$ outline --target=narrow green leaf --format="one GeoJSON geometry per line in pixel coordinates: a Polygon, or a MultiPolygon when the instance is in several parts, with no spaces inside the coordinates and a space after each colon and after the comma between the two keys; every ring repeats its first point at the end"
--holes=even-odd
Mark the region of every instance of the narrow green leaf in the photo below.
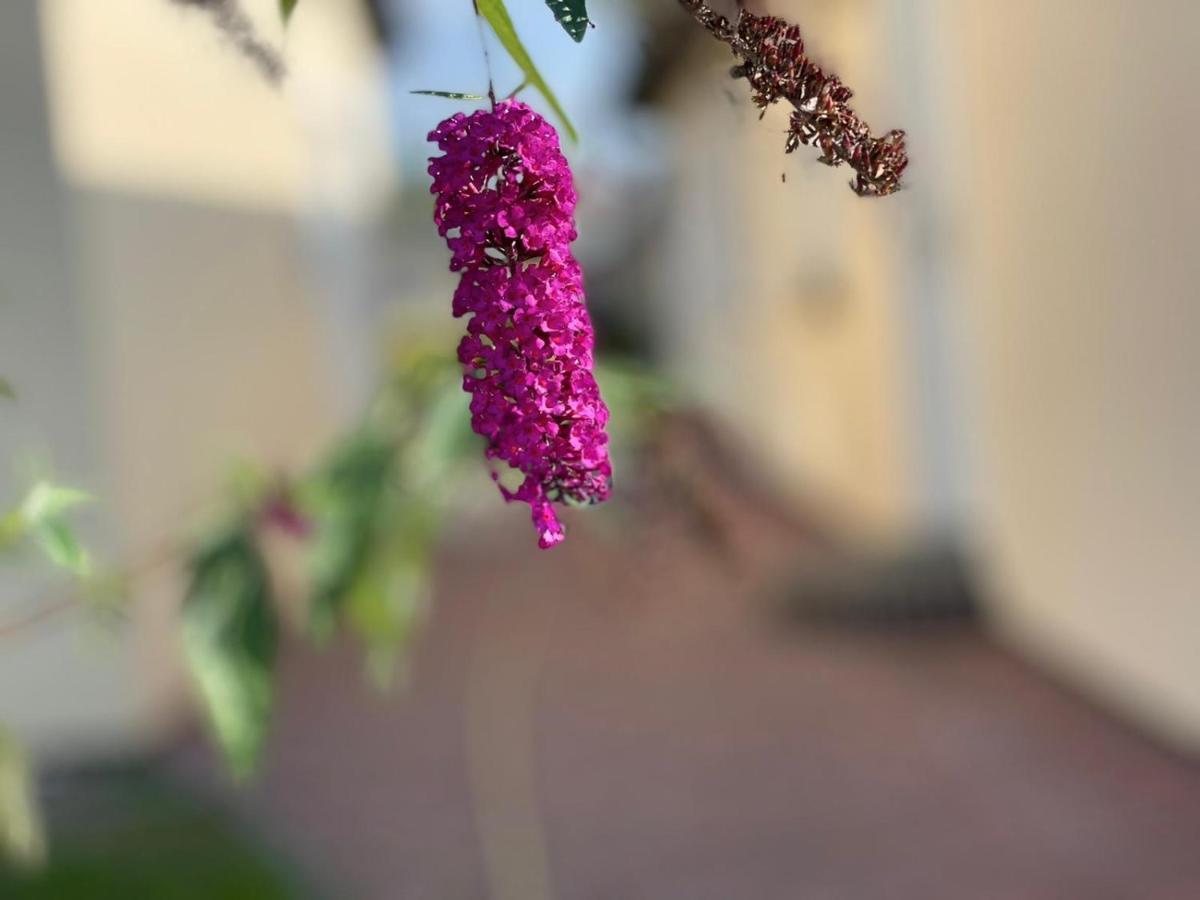
{"type": "Polygon", "coordinates": [[[279,0],[281,17],[286,25],[289,21],[298,3],[298,0],[279,0]]]}
{"type": "Polygon", "coordinates": [[[512,22],[503,0],[477,0],[477,10],[489,24],[506,51],[522,71],[529,84],[539,91],[558,117],[571,140],[577,142],[578,136],[569,118],[552,90],[539,72],[518,35],[512,22]]]}
{"type": "Polygon", "coordinates": [[[89,573],[91,566],[89,555],[79,542],[71,526],[62,517],[51,517],[39,521],[33,528],[33,535],[46,557],[52,563],[76,575],[82,576],[89,573]]]}
{"type": "Polygon", "coordinates": [[[25,752],[9,734],[0,729],[0,856],[20,866],[36,866],[44,860],[45,846],[43,827],[36,801],[32,771],[25,752]]]}
{"type": "Polygon", "coordinates": [[[430,96],[456,100],[460,100],[481,101],[487,99],[485,96],[477,94],[447,91],[427,90],[414,90],[409,93],[416,95],[430,96]]]}
{"type": "Polygon", "coordinates": [[[523,79],[513,90],[506,95],[504,99],[512,99],[519,95],[521,91],[522,91],[529,86],[528,79],[523,79]]]}
{"type": "Polygon", "coordinates": [[[35,524],[47,519],[52,519],[73,508],[91,501],[92,497],[85,492],[41,481],[35,484],[22,505],[22,513],[30,522],[35,524]]]}
{"type": "Polygon", "coordinates": [[[586,8],[586,0],[545,0],[546,4],[553,13],[555,18],[571,38],[581,43],[588,29],[589,20],[586,8]]]}
{"type": "Polygon", "coordinates": [[[80,544],[65,514],[75,507],[90,502],[92,498],[84,492],[43,481],[34,485],[19,510],[6,516],[0,524],[0,545],[6,545],[23,536],[32,537],[50,562],[79,576],[87,575],[90,570],[90,558],[80,544]]]}
{"type": "Polygon", "coordinates": [[[0,398],[12,401],[15,401],[17,397],[15,389],[7,379],[0,377],[0,398]]]}
{"type": "Polygon", "coordinates": [[[254,771],[265,740],[274,694],[274,671],[278,640],[278,626],[272,606],[268,572],[249,526],[241,526],[226,533],[198,553],[191,562],[190,582],[183,610],[183,635],[188,661],[217,738],[235,775],[242,778],[254,771]]]}

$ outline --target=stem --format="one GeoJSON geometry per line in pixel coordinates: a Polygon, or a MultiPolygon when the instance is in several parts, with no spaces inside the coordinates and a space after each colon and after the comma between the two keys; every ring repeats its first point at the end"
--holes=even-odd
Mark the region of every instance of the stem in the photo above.
{"type": "Polygon", "coordinates": [[[496,107],[496,97],[489,51],[487,46],[482,17],[480,13],[477,0],[471,0],[475,16],[480,43],[487,73],[488,89],[487,93],[493,112],[496,107]]]}
{"type": "Polygon", "coordinates": [[[182,7],[195,7],[208,13],[212,18],[215,25],[232,45],[257,68],[266,81],[278,87],[287,73],[287,67],[279,51],[269,45],[259,34],[253,21],[237,0],[172,0],[182,7]]]}
{"type": "Polygon", "coordinates": [[[69,596],[42,603],[28,613],[14,618],[0,625],[0,639],[10,637],[63,613],[73,610],[80,605],[80,598],[76,596],[69,596]]]}
{"type": "Polygon", "coordinates": [[[734,21],[716,11],[703,0],[678,0],[683,8],[703,27],[728,46],[741,62],[730,71],[735,78],[745,78],[751,86],[754,103],[765,114],[767,107],[782,100],[792,105],[785,151],[791,153],[803,144],[821,150],[819,161],[831,166],[848,165],[858,176],[850,185],[860,196],[888,196],[901,188],[901,178],[908,164],[904,132],[897,129],[876,137],[848,103],[853,94],[834,74],[823,71],[807,54],[798,28],[781,18],[751,14],[740,4],[734,21]]]}
{"type": "MultiPolygon", "coordinates": [[[[16,636],[29,629],[37,626],[67,612],[72,612],[84,606],[84,598],[78,592],[64,596],[43,600],[28,612],[0,624],[0,640],[16,636]]],[[[142,557],[123,570],[123,579],[131,584],[161,567],[178,559],[184,552],[177,540],[168,540],[153,548],[142,557]]]]}

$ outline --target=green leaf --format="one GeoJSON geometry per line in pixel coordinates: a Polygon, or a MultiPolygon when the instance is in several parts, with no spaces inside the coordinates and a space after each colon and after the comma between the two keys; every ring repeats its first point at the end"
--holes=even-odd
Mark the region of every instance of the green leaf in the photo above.
{"type": "Polygon", "coordinates": [[[311,591],[309,612],[311,629],[318,638],[328,638],[336,628],[347,595],[368,554],[389,478],[393,471],[395,448],[382,436],[368,428],[352,435],[335,450],[330,460],[304,490],[304,504],[315,525],[310,562],[311,591]]]}
{"type": "Polygon", "coordinates": [[[22,505],[22,512],[28,521],[35,524],[44,520],[54,518],[75,507],[91,502],[92,498],[89,494],[78,490],[54,485],[48,482],[42,481],[35,484],[22,505]]]}
{"type": "Polygon", "coordinates": [[[438,531],[439,519],[434,505],[413,493],[394,497],[346,600],[346,623],[365,645],[368,672],[378,687],[390,687],[399,654],[406,649],[413,634],[423,620],[428,603],[432,549],[438,531]]]}
{"type": "Polygon", "coordinates": [[[555,18],[571,38],[581,43],[588,29],[589,20],[586,8],[586,0],[545,0],[546,4],[553,13],[555,18]]]}
{"type": "Polygon", "coordinates": [[[364,643],[367,672],[377,687],[388,688],[395,677],[397,662],[424,616],[427,605],[429,574],[427,561],[399,556],[388,558],[381,556],[379,565],[374,565],[365,570],[350,597],[347,609],[350,625],[364,643]]]}
{"type": "Polygon", "coordinates": [[[34,539],[50,562],[79,576],[87,575],[90,570],[90,558],[79,542],[65,514],[73,508],[91,501],[90,494],[42,481],[34,485],[17,513],[8,515],[0,525],[0,545],[7,544],[13,538],[28,535],[34,539]]]}
{"type": "Polygon", "coordinates": [[[0,398],[12,401],[15,401],[17,397],[15,389],[7,379],[0,377],[0,398]]]}
{"type": "Polygon", "coordinates": [[[279,0],[280,13],[285,25],[289,22],[292,15],[298,3],[298,0],[279,0]]]}
{"type": "Polygon", "coordinates": [[[216,736],[236,777],[245,777],[254,770],[264,743],[274,696],[274,672],[278,640],[278,626],[272,605],[268,572],[249,525],[239,525],[203,549],[191,560],[189,585],[183,609],[183,635],[188,661],[216,736]]]}
{"type": "Polygon", "coordinates": [[[88,553],[80,544],[71,526],[61,517],[53,517],[37,523],[33,528],[33,536],[49,561],[55,565],[81,576],[88,574],[91,568],[90,558],[88,553]]]}
{"type": "Polygon", "coordinates": [[[44,833],[36,801],[32,771],[24,751],[10,735],[0,728],[0,855],[11,862],[23,866],[36,866],[44,860],[45,852],[44,833]]]}
{"type": "Polygon", "coordinates": [[[516,31],[503,0],[477,0],[477,10],[489,24],[506,51],[518,66],[529,83],[539,91],[558,117],[571,140],[577,142],[578,136],[569,118],[557,98],[536,67],[516,31]]]}
{"type": "Polygon", "coordinates": [[[409,93],[416,95],[430,96],[456,100],[462,100],[481,101],[487,99],[485,96],[477,94],[447,91],[427,90],[414,90],[409,93]]]}

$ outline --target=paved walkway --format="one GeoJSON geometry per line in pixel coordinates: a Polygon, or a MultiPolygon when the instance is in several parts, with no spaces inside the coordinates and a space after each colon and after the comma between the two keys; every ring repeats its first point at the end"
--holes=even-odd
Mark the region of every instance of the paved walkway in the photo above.
{"type": "Polygon", "coordinates": [[[1176,760],[1045,681],[967,626],[890,634],[806,630],[774,621],[760,603],[764,561],[784,551],[770,533],[747,526],[729,535],[733,554],[699,550],[666,528],[616,546],[578,534],[551,554],[538,554],[524,528],[494,535],[483,550],[444,555],[435,621],[417,653],[408,692],[381,699],[362,689],[353,653],[293,650],[287,659],[283,707],[268,772],[243,803],[340,900],[485,900],[926,900],[1192,900],[1200,896],[1200,769],[1176,760]]]}

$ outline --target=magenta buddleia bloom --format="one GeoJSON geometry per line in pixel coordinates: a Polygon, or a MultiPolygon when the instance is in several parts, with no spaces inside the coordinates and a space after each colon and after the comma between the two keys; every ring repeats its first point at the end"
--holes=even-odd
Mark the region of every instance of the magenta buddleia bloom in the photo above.
{"type": "Polygon", "coordinates": [[[585,306],[581,269],[569,250],[576,235],[573,216],[576,200],[570,170],[553,127],[525,104],[506,100],[492,109],[451,116],[428,135],[444,153],[430,160],[437,227],[452,251],[451,270],[463,273],[453,300],[454,316],[471,316],[457,353],[465,368],[464,389],[471,394],[472,428],[488,440],[487,457],[508,463],[526,476],[517,491],[500,488],[506,499],[528,502],[541,547],[550,548],[565,537],[552,503],[596,503],[609,497],[611,476],[605,428],[609,416],[593,375],[593,328],[585,306]]]}

